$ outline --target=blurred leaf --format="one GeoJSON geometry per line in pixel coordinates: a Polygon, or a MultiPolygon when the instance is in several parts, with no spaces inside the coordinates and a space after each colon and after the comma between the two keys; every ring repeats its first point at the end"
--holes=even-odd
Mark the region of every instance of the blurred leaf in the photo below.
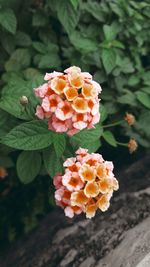
{"type": "Polygon", "coordinates": [[[77,9],[79,2],[79,0],[70,0],[70,1],[75,9],[77,9]]]}
{"type": "Polygon", "coordinates": [[[17,25],[17,21],[14,11],[11,9],[0,9],[0,25],[1,25],[9,32],[13,34],[15,34],[17,25]]]}
{"type": "Polygon", "coordinates": [[[30,64],[31,57],[28,49],[19,48],[21,49],[16,49],[12,54],[9,60],[6,62],[5,67],[6,71],[13,71],[14,69],[14,64],[16,68],[17,65],[17,70],[21,70],[20,69],[28,67],[30,64]]]}
{"type": "Polygon", "coordinates": [[[110,25],[104,25],[103,28],[104,33],[106,40],[109,40],[110,41],[115,39],[117,34],[114,27],[110,25]]]}
{"type": "MultiPolygon", "coordinates": [[[[66,0],[60,1],[62,0],[58,0],[57,7],[57,14],[59,19],[67,33],[70,34],[75,28],[78,22],[78,18],[79,18],[78,14],[79,14],[70,1],[66,0]]],[[[72,0],[75,4],[75,0],[74,1],[72,0]]]]}
{"type": "Polygon", "coordinates": [[[108,75],[112,70],[113,70],[116,64],[116,54],[114,50],[110,49],[103,49],[102,52],[102,59],[104,67],[108,75]]]}
{"type": "Polygon", "coordinates": [[[15,40],[17,45],[25,47],[28,46],[30,46],[32,42],[30,36],[24,32],[18,31],[17,32],[15,36],[15,40]]]}
{"type": "Polygon", "coordinates": [[[145,107],[150,109],[150,96],[144,92],[138,91],[136,93],[137,98],[145,107]]]}
{"type": "Polygon", "coordinates": [[[17,160],[17,173],[19,178],[22,183],[26,184],[32,182],[34,179],[38,174],[40,170],[41,166],[41,158],[40,153],[31,151],[30,152],[26,151],[22,151],[24,152],[21,152],[17,160]]]}
{"type": "Polygon", "coordinates": [[[45,26],[46,23],[47,25],[48,19],[49,18],[47,18],[45,13],[43,11],[39,10],[33,15],[32,24],[32,25],[37,27],[41,26],[45,26]]]}
{"type": "Polygon", "coordinates": [[[81,50],[86,53],[93,51],[91,52],[93,52],[97,50],[98,49],[98,45],[97,45],[96,41],[95,41],[91,39],[89,39],[80,34],[81,33],[77,31],[73,31],[73,32],[69,37],[72,44],[77,50],[81,50]]]}

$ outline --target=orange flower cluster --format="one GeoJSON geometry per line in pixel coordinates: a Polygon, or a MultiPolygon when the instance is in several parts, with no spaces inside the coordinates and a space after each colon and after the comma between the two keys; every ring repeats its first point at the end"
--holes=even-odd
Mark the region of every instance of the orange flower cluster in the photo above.
{"type": "Polygon", "coordinates": [[[110,200],[112,196],[114,191],[118,190],[119,187],[118,182],[113,173],[113,163],[109,161],[105,161],[100,154],[93,153],[89,154],[87,149],[79,148],[76,152],[76,157],[68,158],[64,163],[65,171],[64,175],[59,174],[54,177],[54,184],[56,189],[55,194],[56,204],[60,206],[64,209],[65,215],[71,218],[76,214],[85,213],[87,218],[91,218],[95,216],[96,210],[99,209],[104,212],[108,209],[110,204],[110,200]]]}
{"type": "Polygon", "coordinates": [[[48,118],[48,123],[49,129],[58,132],[67,132],[68,135],[72,135],[75,134],[81,130],[87,128],[93,128],[95,124],[99,122],[100,119],[98,94],[101,93],[101,88],[99,84],[92,79],[92,75],[87,72],[81,72],[81,68],[73,66],[65,70],[64,73],[58,72],[46,73],[44,78],[47,82],[39,87],[34,89],[36,94],[41,100],[41,105],[38,105],[36,109],[36,116],[40,119],[48,118]]]}

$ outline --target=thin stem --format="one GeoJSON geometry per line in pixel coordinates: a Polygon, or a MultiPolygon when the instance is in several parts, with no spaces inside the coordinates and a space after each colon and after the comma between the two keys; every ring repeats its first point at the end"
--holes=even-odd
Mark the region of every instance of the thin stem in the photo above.
{"type": "Polygon", "coordinates": [[[120,124],[124,122],[124,120],[121,120],[110,124],[104,125],[103,128],[107,128],[115,126],[120,124]]]}
{"type": "Polygon", "coordinates": [[[117,141],[117,144],[121,146],[128,147],[128,143],[122,143],[117,141]]]}

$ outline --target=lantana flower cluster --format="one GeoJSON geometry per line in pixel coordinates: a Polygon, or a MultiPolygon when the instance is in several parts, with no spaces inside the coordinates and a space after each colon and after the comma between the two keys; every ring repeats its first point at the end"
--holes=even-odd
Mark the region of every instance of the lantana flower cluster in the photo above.
{"type": "Polygon", "coordinates": [[[48,118],[48,128],[56,132],[67,132],[68,135],[72,135],[76,133],[85,128],[93,128],[95,124],[99,122],[100,118],[99,107],[99,101],[98,96],[101,92],[101,88],[99,84],[92,79],[92,75],[87,72],[81,72],[81,68],[74,66],[67,69],[63,72],[58,72],[46,73],[44,78],[46,82],[39,87],[34,89],[36,94],[41,100],[41,105],[38,105],[36,109],[36,116],[40,119],[48,118]]]}
{"type": "Polygon", "coordinates": [[[55,196],[56,204],[64,209],[65,215],[71,218],[76,214],[85,213],[87,218],[91,218],[95,216],[96,210],[99,209],[103,212],[109,208],[110,204],[110,200],[112,196],[114,191],[118,190],[119,187],[118,182],[113,173],[113,163],[109,161],[105,161],[100,154],[95,153],[89,154],[87,149],[79,148],[76,152],[76,157],[69,158],[65,161],[63,165],[65,169],[64,175],[59,174],[54,177],[54,185],[56,189],[55,196]]]}

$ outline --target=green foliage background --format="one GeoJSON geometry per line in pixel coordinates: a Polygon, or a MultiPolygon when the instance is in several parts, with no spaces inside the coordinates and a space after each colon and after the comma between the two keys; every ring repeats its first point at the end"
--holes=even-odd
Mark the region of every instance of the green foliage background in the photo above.
{"type": "MultiPolygon", "coordinates": [[[[0,70],[1,76],[0,87],[0,165],[10,169],[10,180],[0,182],[0,189],[3,193],[4,187],[22,188],[22,186],[14,176],[19,176],[21,182],[30,183],[36,176],[48,173],[52,176],[62,169],[62,156],[72,156],[73,150],[80,145],[88,147],[90,151],[96,151],[104,140],[113,146],[117,146],[117,139],[124,134],[126,140],[131,136],[136,139],[138,143],[146,148],[150,147],[150,69],[149,65],[150,57],[148,56],[150,35],[150,5],[149,0],[139,1],[131,0],[86,0],[45,0],[31,0],[27,1],[15,0],[0,0],[0,70]],[[31,90],[42,83],[44,73],[56,70],[62,70],[71,65],[80,66],[84,71],[88,71],[94,75],[94,79],[102,85],[103,90],[102,95],[101,122],[97,125],[95,130],[83,131],[70,139],[63,135],[55,134],[47,130],[47,125],[43,122],[36,120],[34,113],[38,101],[31,90]],[[125,123],[114,132],[115,136],[109,131],[104,131],[103,124],[122,119],[126,111],[131,112],[136,116],[136,124],[131,128],[125,123]],[[19,103],[19,98],[25,94],[30,100],[25,110],[19,103]]],[[[22,229],[30,230],[36,225],[37,217],[48,210],[45,206],[45,194],[47,198],[47,180],[44,180],[41,195],[43,205],[39,213],[28,212],[28,197],[24,196],[24,213],[17,215],[22,222],[22,229]],[[27,223],[32,219],[34,223],[27,223]]],[[[0,223],[0,229],[5,224],[8,240],[14,240],[16,233],[16,225],[7,215],[3,215],[7,210],[0,208],[3,219],[0,223]]],[[[35,193],[35,198],[30,207],[31,211],[37,208],[38,193],[35,193]]],[[[0,201],[1,205],[7,202],[7,196],[0,194],[0,201]]],[[[39,178],[31,186],[35,186],[37,192],[39,178]]]]}

